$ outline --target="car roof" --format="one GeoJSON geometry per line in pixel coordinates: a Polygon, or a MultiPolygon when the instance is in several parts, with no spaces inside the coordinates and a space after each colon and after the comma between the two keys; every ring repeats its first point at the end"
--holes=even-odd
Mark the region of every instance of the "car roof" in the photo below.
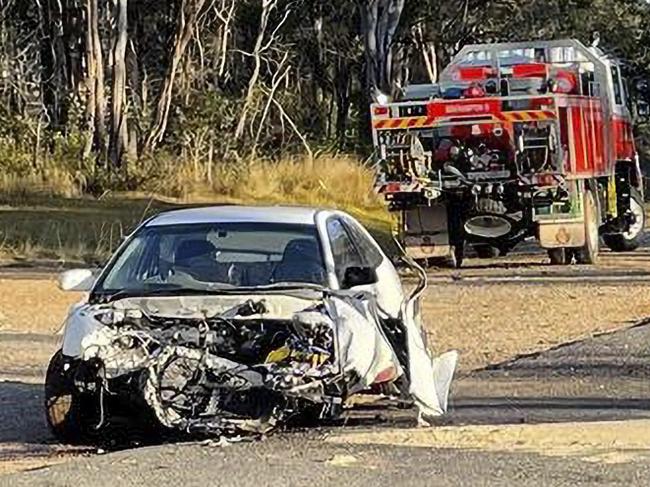
{"type": "Polygon", "coordinates": [[[149,220],[145,226],[149,227],[186,224],[217,223],[271,223],[305,225],[316,225],[316,215],[322,211],[318,208],[283,206],[233,206],[216,206],[180,209],[163,212],[149,220]]]}

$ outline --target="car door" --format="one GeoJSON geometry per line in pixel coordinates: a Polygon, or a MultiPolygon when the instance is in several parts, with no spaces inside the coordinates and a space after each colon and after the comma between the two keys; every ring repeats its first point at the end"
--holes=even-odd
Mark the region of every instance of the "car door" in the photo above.
{"type": "Polygon", "coordinates": [[[403,299],[403,293],[398,274],[390,261],[383,253],[378,245],[359,223],[348,217],[338,216],[329,217],[326,225],[328,237],[333,256],[336,276],[339,286],[343,282],[346,269],[350,267],[371,267],[377,272],[377,282],[371,285],[354,287],[355,289],[368,291],[375,295],[380,308],[392,317],[398,317],[403,299]]]}
{"type": "Polygon", "coordinates": [[[377,272],[377,281],[374,287],[374,292],[377,298],[378,303],[383,310],[393,317],[398,317],[404,298],[404,294],[400,277],[391,261],[384,253],[379,245],[364,227],[358,222],[351,217],[345,216],[343,222],[352,239],[353,243],[360,252],[362,261],[365,266],[372,267],[377,272]]]}
{"type": "Polygon", "coordinates": [[[353,242],[341,219],[335,215],[327,219],[326,226],[327,234],[334,263],[334,271],[339,289],[344,281],[345,271],[350,267],[363,267],[363,262],[360,254],[353,242]]]}

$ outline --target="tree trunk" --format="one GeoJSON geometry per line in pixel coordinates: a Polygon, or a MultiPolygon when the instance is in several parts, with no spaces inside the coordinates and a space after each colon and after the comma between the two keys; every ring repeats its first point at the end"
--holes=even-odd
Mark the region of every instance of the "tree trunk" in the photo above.
{"type": "Polygon", "coordinates": [[[233,20],[236,6],[236,0],[227,0],[231,3],[227,6],[224,1],[221,6],[221,10],[218,14],[219,19],[221,20],[223,24],[219,50],[219,59],[218,63],[219,67],[218,72],[218,78],[220,82],[224,79],[226,72],[226,66],[228,58],[228,45],[231,34],[232,27],[231,24],[233,20]]]}
{"type": "Polygon", "coordinates": [[[405,0],[366,0],[362,13],[362,26],[365,39],[367,79],[367,91],[370,96],[375,95],[379,92],[388,93],[392,92],[392,82],[393,78],[392,67],[392,55],[391,51],[393,42],[399,23],[405,0]]]}
{"type": "Polygon", "coordinates": [[[350,98],[351,84],[351,80],[348,60],[339,58],[335,74],[336,81],[335,85],[336,101],[336,136],[340,148],[343,149],[346,142],[346,134],[347,130],[349,113],[351,102],[350,98]]]}
{"type": "Polygon", "coordinates": [[[112,107],[110,156],[112,164],[116,167],[121,167],[125,151],[128,146],[128,139],[126,89],[127,78],[126,67],[126,52],[128,40],[128,21],[127,17],[128,5],[128,0],[114,0],[114,15],[115,23],[113,49],[112,90],[112,107]]]}
{"type": "Polygon", "coordinates": [[[247,91],[242,110],[235,133],[236,139],[241,139],[244,134],[248,113],[254,100],[255,89],[260,75],[262,62],[261,57],[266,30],[268,26],[269,19],[271,12],[276,6],[276,0],[262,0],[262,9],[256,42],[252,54],[254,64],[253,71],[249,79],[247,91]]]}
{"type": "Polygon", "coordinates": [[[83,13],[84,8],[80,0],[59,0],[59,4],[63,6],[63,10],[64,14],[61,21],[62,41],[62,46],[65,51],[64,60],[65,78],[68,85],[64,87],[68,92],[68,98],[71,94],[80,95],[84,81],[82,68],[83,46],[83,34],[84,30],[83,13]]]}
{"type": "Polygon", "coordinates": [[[43,8],[42,27],[41,58],[43,74],[42,79],[42,91],[43,103],[47,117],[50,126],[60,126],[62,120],[64,91],[67,84],[65,77],[65,62],[66,51],[63,42],[63,32],[62,25],[64,18],[63,6],[59,1],[47,0],[43,8]]]}
{"type": "Polygon", "coordinates": [[[99,21],[98,0],[86,0],[86,41],[85,45],[86,51],[86,87],[87,91],[86,102],[86,118],[88,139],[84,151],[84,157],[89,157],[94,149],[105,156],[106,141],[107,137],[105,119],[104,67],[99,28],[99,21]]]}
{"type": "Polygon", "coordinates": [[[178,69],[190,40],[191,40],[201,12],[205,4],[205,0],[182,0],[180,11],[180,16],[176,25],[176,30],[171,58],[158,101],[155,121],[147,139],[145,146],[146,151],[152,150],[156,145],[162,141],[167,127],[169,115],[173,94],[174,84],[178,69]]]}

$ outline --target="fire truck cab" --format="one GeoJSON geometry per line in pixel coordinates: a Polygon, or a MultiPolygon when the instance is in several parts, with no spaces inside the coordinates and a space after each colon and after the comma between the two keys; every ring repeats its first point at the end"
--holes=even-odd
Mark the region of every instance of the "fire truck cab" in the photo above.
{"type": "Polygon", "coordinates": [[[378,172],[376,190],[383,195],[391,210],[399,214],[399,237],[408,254],[416,259],[445,258],[460,267],[467,247],[472,246],[480,257],[506,254],[520,242],[535,236],[555,264],[597,262],[601,239],[612,251],[631,251],[639,246],[645,223],[642,176],[633,137],[631,113],[627,104],[627,92],[618,61],[575,40],[555,41],[473,45],[464,47],[442,73],[438,84],[406,86],[396,100],[372,104],[371,117],[378,172]]]}

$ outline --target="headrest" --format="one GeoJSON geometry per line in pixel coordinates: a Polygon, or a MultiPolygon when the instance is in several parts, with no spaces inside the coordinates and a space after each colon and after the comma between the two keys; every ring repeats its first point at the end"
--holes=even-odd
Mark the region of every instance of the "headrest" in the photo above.
{"type": "Polygon", "coordinates": [[[182,261],[214,253],[216,249],[213,244],[206,240],[188,240],[183,242],[182,242],[175,252],[175,261],[182,261]]]}
{"type": "Polygon", "coordinates": [[[290,241],[285,248],[283,258],[283,260],[302,258],[308,258],[313,261],[315,260],[320,261],[321,259],[318,243],[313,239],[303,238],[305,239],[295,239],[290,241]]]}

